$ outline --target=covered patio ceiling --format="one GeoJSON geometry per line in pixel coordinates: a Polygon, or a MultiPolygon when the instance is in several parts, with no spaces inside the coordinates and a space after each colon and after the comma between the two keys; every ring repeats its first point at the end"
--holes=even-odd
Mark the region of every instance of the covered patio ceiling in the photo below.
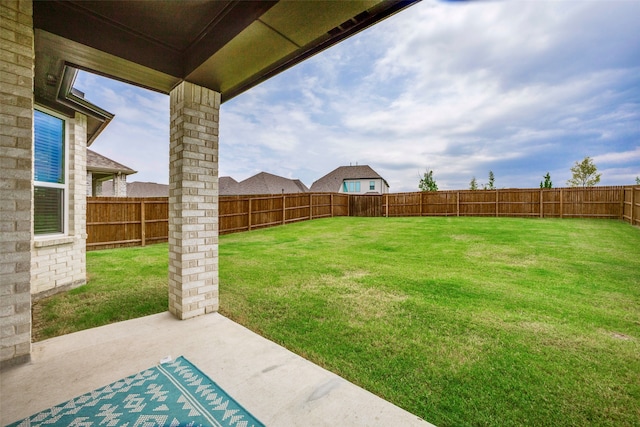
{"type": "Polygon", "coordinates": [[[418,0],[280,1],[196,0],[180,1],[152,0],[127,2],[123,1],[34,0],[34,19],[36,58],[36,101],[48,104],[55,102],[65,66],[91,71],[167,94],[180,82],[187,81],[220,92],[223,103],[257,84],[412,4],[418,0]]]}

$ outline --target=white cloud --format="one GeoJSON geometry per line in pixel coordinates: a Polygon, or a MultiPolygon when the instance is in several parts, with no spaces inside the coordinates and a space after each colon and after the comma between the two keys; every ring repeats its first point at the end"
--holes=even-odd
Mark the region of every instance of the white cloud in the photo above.
{"type": "Polygon", "coordinates": [[[638,172],[640,172],[640,144],[633,150],[621,152],[612,152],[599,155],[593,157],[593,160],[596,165],[599,163],[611,164],[630,163],[628,162],[638,161],[638,172]]]}
{"type": "MultiPolygon", "coordinates": [[[[484,183],[489,170],[495,171],[497,186],[536,186],[548,170],[557,186],[568,180],[571,165],[588,155],[603,164],[603,185],[626,183],[628,175],[639,169],[640,113],[640,37],[634,17],[640,16],[640,2],[560,2],[554,1],[468,2],[460,3],[425,0],[256,87],[221,106],[220,173],[241,180],[261,171],[300,179],[308,185],[340,165],[369,164],[389,181],[392,191],[415,191],[420,174],[428,167],[434,170],[440,189],[467,188],[472,175],[484,183]]],[[[139,177],[157,177],[165,183],[168,158],[168,100],[166,96],[109,86],[102,89],[92,86],[85,90],[89,99],[115,112],[117,117],[95,144],[100,152],[140,171],[139,177]]]]}

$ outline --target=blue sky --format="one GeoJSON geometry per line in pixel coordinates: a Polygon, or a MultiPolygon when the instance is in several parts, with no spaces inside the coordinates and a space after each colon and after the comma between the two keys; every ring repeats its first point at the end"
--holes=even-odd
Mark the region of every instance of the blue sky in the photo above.
{"type": "MultiPolygon", "coordinates": [[[[219,175],[242,180],[262,171],[301,180],[308,186],[340,165],[369,164],[389,182],[392,192],[416,191],[420,175],[428,168],[433,170],[439,189],[465,189],[474,175],[480,184],[488,181],[488,170],[493,170],[497,188],[537,187],[547,171],[556,186],[565,186],[572,165],[589,155],[602,173],[601,185],[631,185],[640,174],[640,34],[637,24],[640,13],[640,1],[523,1],[449,2],[425,0],[221,105],[220,119],[219,175]]],[[[169,97],[81,72],[75,86],[86,93],[86,98],[117,116],[90,148],[138,171],[128,180],[168,183],[169,119],[169,97]]]]}

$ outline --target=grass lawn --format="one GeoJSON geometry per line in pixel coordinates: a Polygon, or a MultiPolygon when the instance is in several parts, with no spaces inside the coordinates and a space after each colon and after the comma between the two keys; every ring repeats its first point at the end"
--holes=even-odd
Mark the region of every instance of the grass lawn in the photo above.
{"type": "MultiPolygon", "coordinates": [[[[558,220],[484,218],[332,218],[220,237],[220,311],[225,315],[425,419],[439,426],[480,425],[636,425],[640,424],[640,230],[618,221],[558,220]]],[[[101,312],[95,320],[109,322],[107,313],[129,312],[134,317],[166,309],[167,245],[87,253],[90,285],[39,303],[34,327],[53,335],[93,326],[83,320],[89,312],[101,312]],[[57,331],[43,326],[68,324],[57,331]],[[136,309],[128,301],[141,303],[136,309]]]]}

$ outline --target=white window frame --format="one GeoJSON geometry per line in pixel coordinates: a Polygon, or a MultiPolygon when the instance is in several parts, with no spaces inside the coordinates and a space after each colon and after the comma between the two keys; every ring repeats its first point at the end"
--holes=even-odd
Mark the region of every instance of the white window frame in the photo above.
{"type": "Polygon", "coordinates": [[[359,180],[344,180],[343,183],[343,192],[346,193],[355,193],[359,194],[362,192],[361,189],[361,181],[359,180]],[[350,188],[353,187],[353,189],[350,188]]]}
{"type": "MultiPolygon", "coordinates": [[[[44,187],[62,189],[63,193],[63,204],[62,221],[63,231],[59,233],[36,234],[34,226],[35,220],[32,221],[32,232],[35,240],[43,240],[67,236],[69,235],[69,154],[70,150],[69,143],[69,118],[36,103],[33,109],[62,120],[64,128],[64,137],[63,146],[64,154],[63,158],[64,166],[64,184],[44,182],[35,180],[35,124],[32,129],[33,152],[32,161],[32,177],[33,181],[32,192],[32,200],[34,196],[35,187],[44,187]]],[[[35,216],[35,207],[33,215],[35,216]]]]}

